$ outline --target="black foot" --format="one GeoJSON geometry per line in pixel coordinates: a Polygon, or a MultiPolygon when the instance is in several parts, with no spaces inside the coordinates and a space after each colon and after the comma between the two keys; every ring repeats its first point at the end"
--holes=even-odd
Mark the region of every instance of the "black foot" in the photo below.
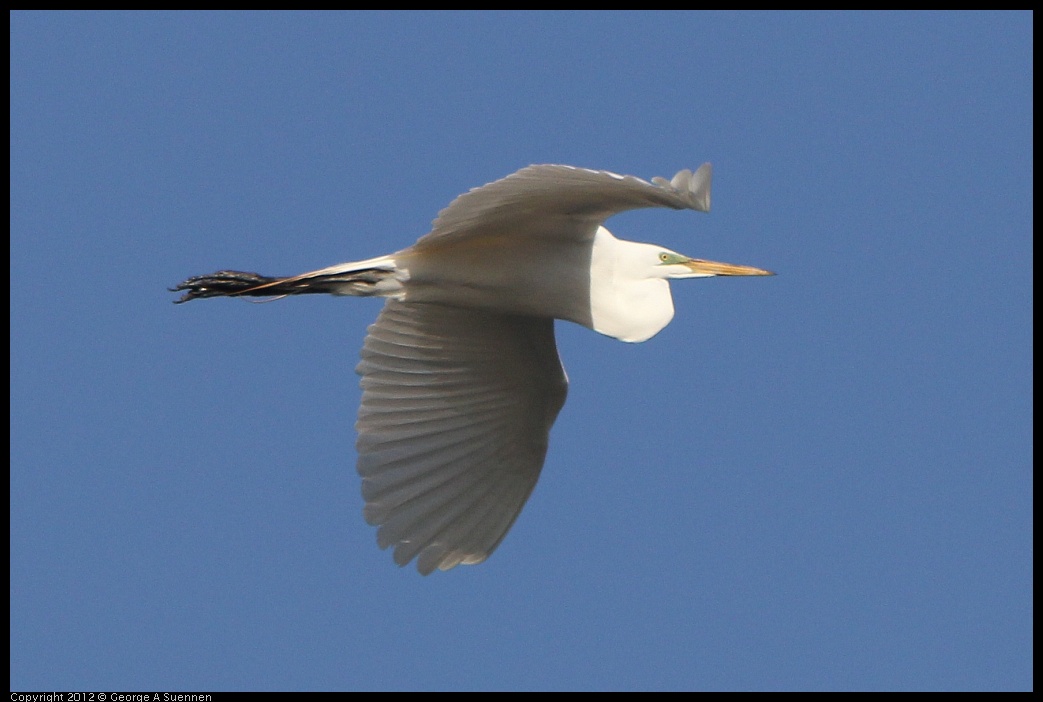
{"type": "Polygon", "coordinates": [[[262,276],[255,273],[235,271],[219,271],[212,274],[197,276],[188,279],[170,290],[174,292],[186,291],[184,295],[174,303],[183,303],[194,299],[210,297],[248,295],[268,296],[276,293],[269,289],[260,290],[255,293],[249,292],[254,288],[280,280],[279,278],[262,276]]]}

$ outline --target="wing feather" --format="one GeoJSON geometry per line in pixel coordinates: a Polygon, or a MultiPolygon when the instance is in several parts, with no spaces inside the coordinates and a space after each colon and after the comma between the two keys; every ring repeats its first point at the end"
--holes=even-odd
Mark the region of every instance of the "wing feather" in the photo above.
{"type": "Polygon", "coordinates": [[[501,179],[469,191],[457,197],[434,220],[431,232],[420,238],[413,247],[416,252],[437,245],[446,237],[493,236],[506,234],[545,235],[585,239],[592,237],[598,226],[610,216],[633,209],[655,207],[709,211],[712,169],[708,162],[694,172],[686,169],[678,172],[670,181],[656,176],[651,182],[635,177],[565,165],[531,165],[501,179]]]}
{"type": "Polygon", "coordinates": [[[378,544],[383,548],[394,546],[394,560],[402,566],[414,559],[423,574],[465,563],[480,563],[496,548],[520,512],[537,481],[546,454],[549,431],[565,399],[567,381],[555,347],[552,320],[436,305],[389,300],[368,332],[358,368],[363,394],[357,425],[358,470],[363,479],[364,517],[378,528],[378,544]]]}

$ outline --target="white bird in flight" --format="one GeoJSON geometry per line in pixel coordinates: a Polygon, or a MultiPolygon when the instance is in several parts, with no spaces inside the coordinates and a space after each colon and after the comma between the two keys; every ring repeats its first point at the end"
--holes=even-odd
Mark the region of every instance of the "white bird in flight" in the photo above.
{"type": "Polygon", "coordinates": [[[457,197],[434,221],[432,230],[407,249],[364,261],[344,263],[286,278],[230,270],[190,278],[172,290],[186,292],[177,302],[216,296],[281,296],[318,293],[388,298],[375,323],[368,328],[358,367],[363,392],[356,427],[365,521],[376,526],[379,547],[394,546],[394,559],[401,567],[415,558],[420,574],[483,562],[498,546],[518,516],[537,481],[547,452],[549,433],[566,397],[567,379],[555,345],[553,319],[568,320],[628,343],[646,341],[666,326],[674,315],[669,279],[773,275],[759,268],[690,258],[660,246],[617,239],[601,224],[614,214],[647,206],[710,211],[711,166],[706,162],[697,171],[681,170],[671,180],[639,178],[563,165],[534,165],[457,197]]]}

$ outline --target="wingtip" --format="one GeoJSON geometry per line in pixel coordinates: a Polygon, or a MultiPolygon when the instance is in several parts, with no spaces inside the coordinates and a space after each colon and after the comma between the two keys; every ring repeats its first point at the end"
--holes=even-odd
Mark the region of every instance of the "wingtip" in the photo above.
{"type": "Polygon", "coordinates": [[[690,178],[688,185],[688,189],[698,210],[709,213],[711,206],[712,163],[706,162],[701,165],[690,178]]]}
{"type": "Polygon", "coordinates": [[[694,173],[688,169],[679,170],[669,182],[664,178],[654,178],[652,182],[663,187],[669,187],[686,196],[687,205],[697,211],[709,212],[711,204],[712,165],[708,162],[701,165],[694,173]]]}

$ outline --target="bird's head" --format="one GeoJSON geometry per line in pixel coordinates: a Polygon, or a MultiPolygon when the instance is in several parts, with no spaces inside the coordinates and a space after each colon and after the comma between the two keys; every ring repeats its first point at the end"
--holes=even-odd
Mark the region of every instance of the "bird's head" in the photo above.
{"type": "Polygon", "coordinates": [[[654,268],[658,277],[674,279],[720,276],[765,276],[774,275],[773,272],[750,266],[725,263],[701,259],[695,259],[666,249],[658,249],[655,253],[655,259],[654,268]]]}

